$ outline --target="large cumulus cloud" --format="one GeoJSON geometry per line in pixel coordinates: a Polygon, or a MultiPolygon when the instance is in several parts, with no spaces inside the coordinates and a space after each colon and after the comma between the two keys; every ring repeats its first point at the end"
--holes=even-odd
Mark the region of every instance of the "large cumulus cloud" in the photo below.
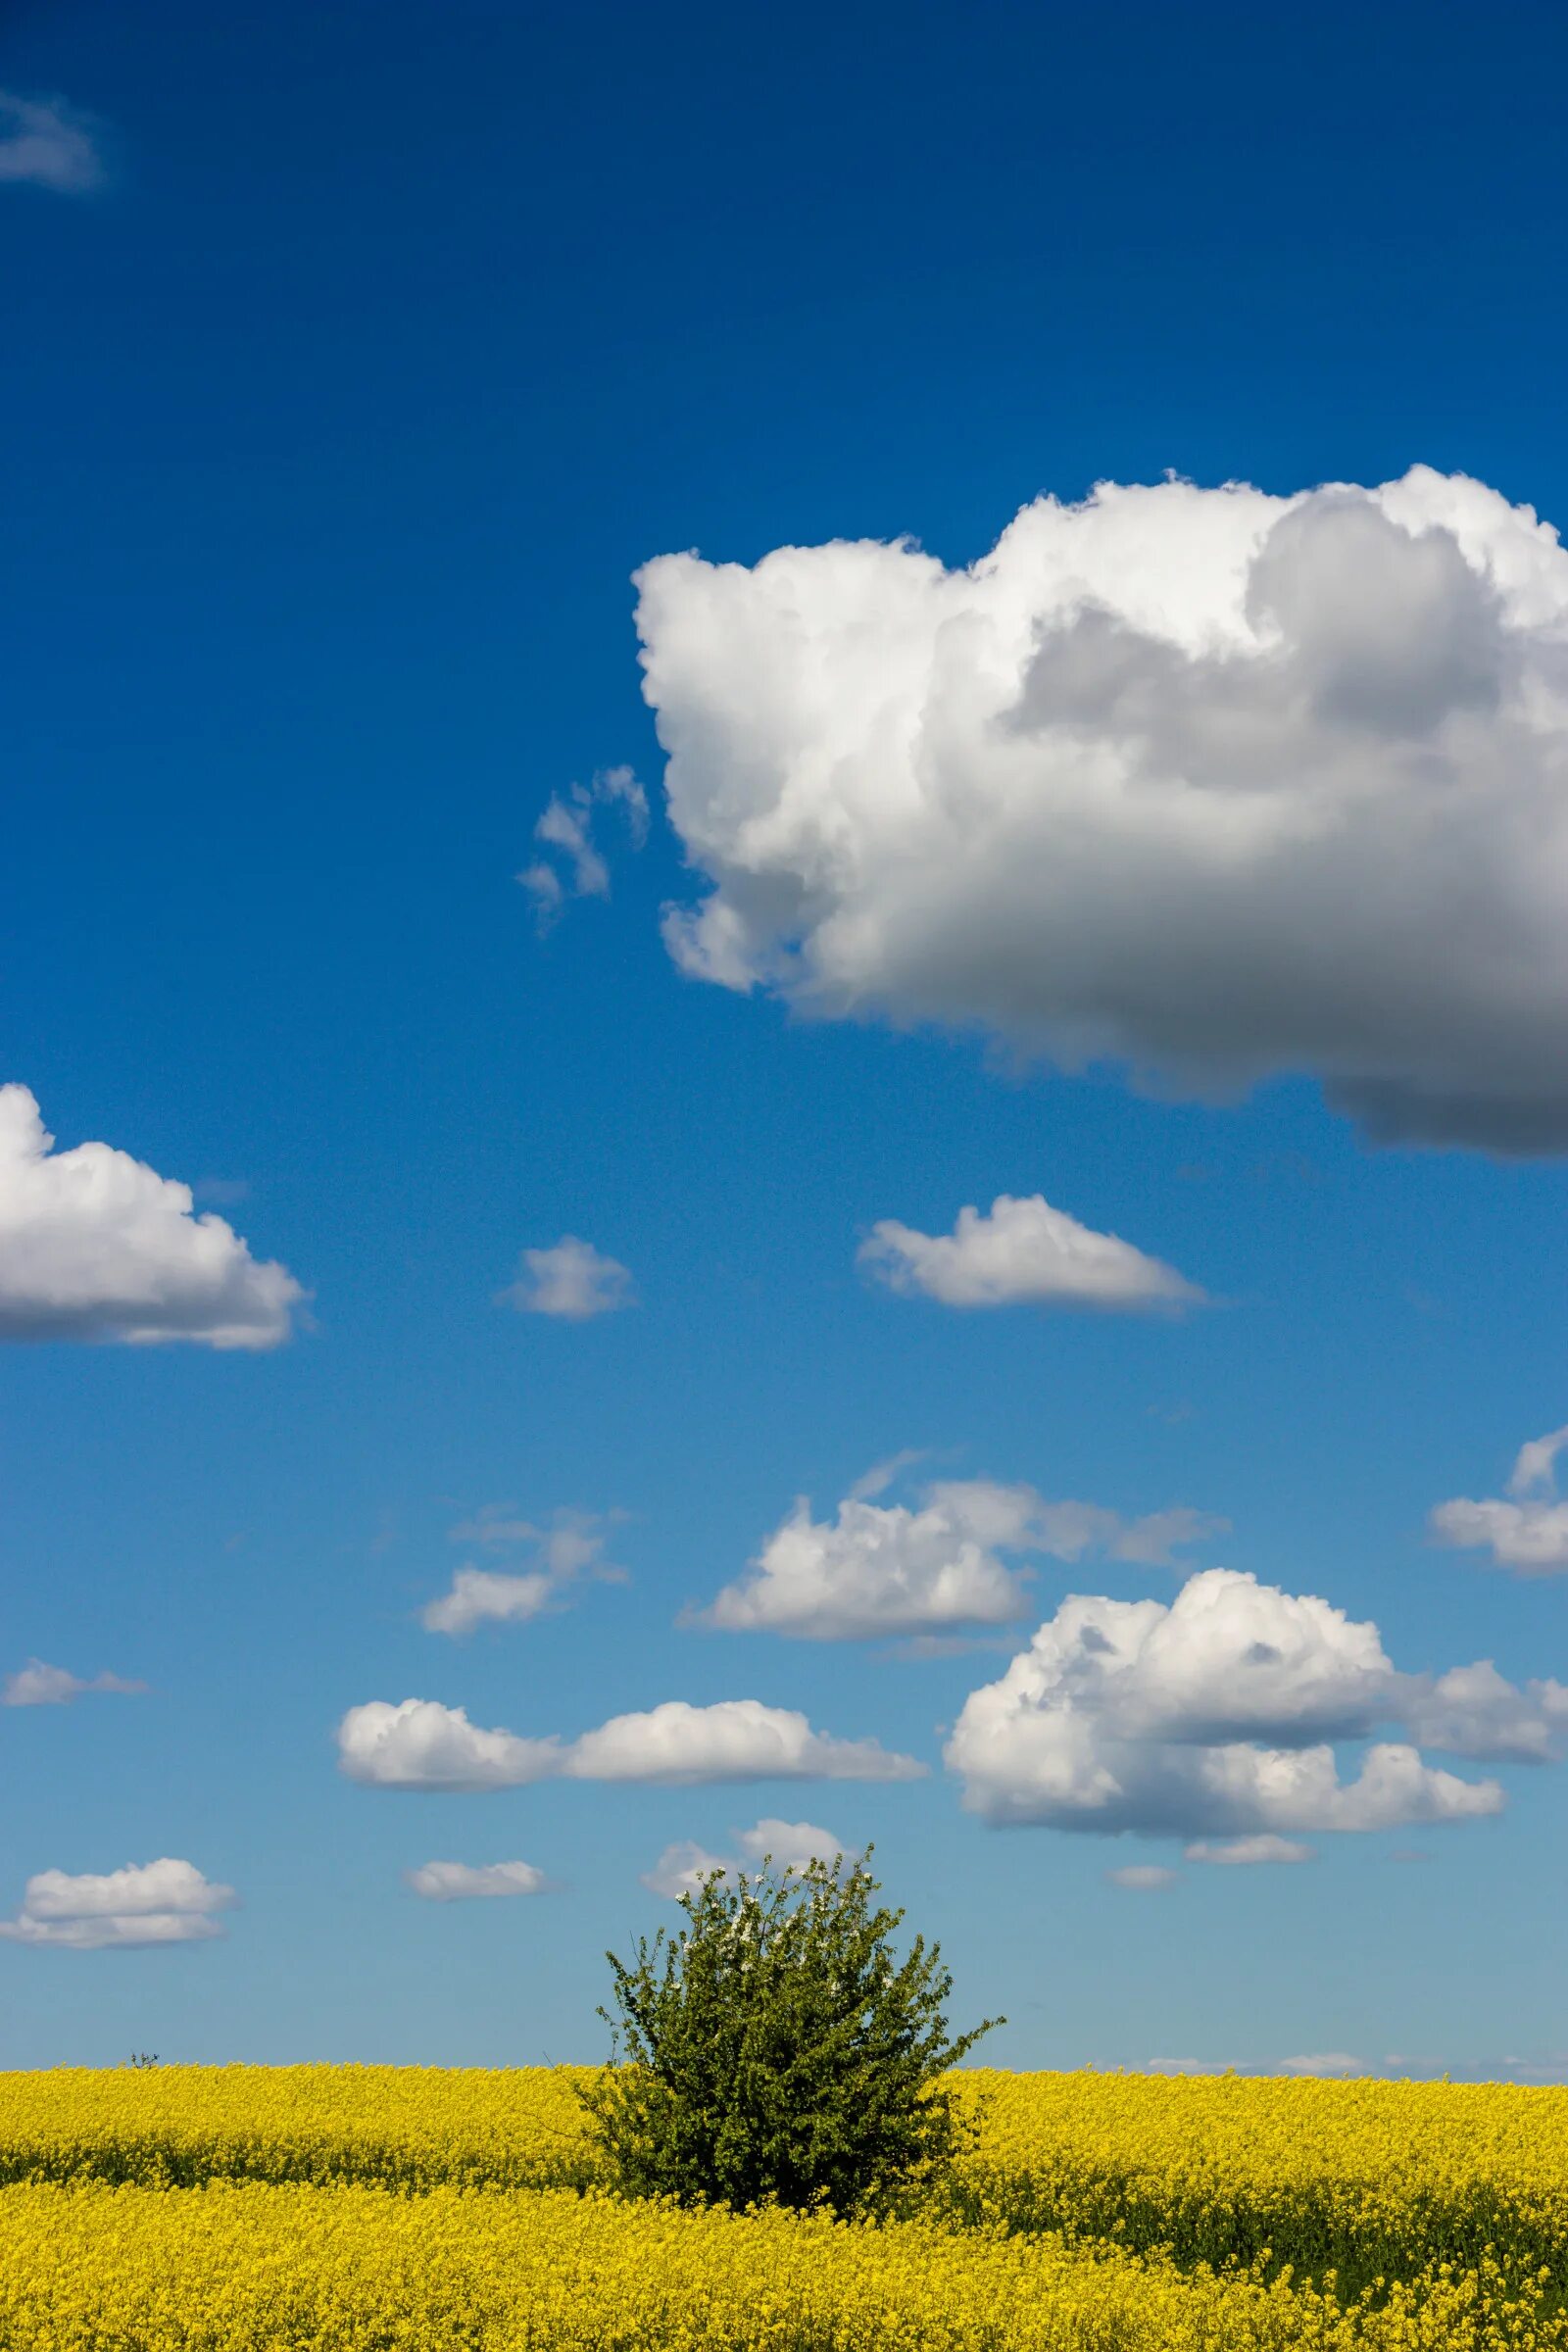
{"type": "Polygon", "coordinates": [[[1242,485],[1102,486],[1080,508],[1043,499],[1023,510],[988,558],[956,572],[907,543],[778,548],[751,568],[681,555],[657,559],[638,575],[646,687],[666,751],[668,812],[710,895],[668,918],[670,948],[687,971],[738,989],[763,984],[812,1010],[972,1025],[1074,1066],[1107,1059],[1169,1088],[1223,1094],[1276,1072],[1310,1072],[1374,1135],[1530,1152],[1568,1146],[1568,560],[1553,530],[1479,482],[1420,468],[1371,491],[1340,484],[1284,499],[1242,485]]]}
{"type": "Polygon", "coordinates": [[[1373,1623],[1353,1621],[1323,1599],[1259,1585],[1251,1576],[1218,1568],[1192,1577],[1171,1604],[1078,1595],[1067,1598],[999,1680],[970,1693],[944,1752],[971,1810],[996,1823],[1227,1839],[1326,1831],[1368,1831],[1479,1817],[1502,1808],[1501,1787],[1428,1765],[1419,1742],[1464,1757],[1529,1763],[1555,1757],[1568,1731],[1568,1688],[1547,1680],[1513,1687],[1487,1661],[1433,1677],[1396,1672],[1373,1623]],[[1336,1743],[1366,1740],[1385,1729],[1402,1735],[1365,1747],[1350,1778],[1342,1777],[1336,1743]]]}

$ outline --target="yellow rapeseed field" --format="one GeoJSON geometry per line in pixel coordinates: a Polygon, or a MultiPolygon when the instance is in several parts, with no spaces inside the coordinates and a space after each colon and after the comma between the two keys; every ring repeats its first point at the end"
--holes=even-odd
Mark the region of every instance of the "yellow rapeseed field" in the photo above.
{"type": "Polygon", "coordinates": [[[914,2217],[874,2229],[780,2215],[690,2215],[604,2195],[576,2094],[587,2071],[220,2067],[0,2075],[0,2345],[17,2352],[512,2352],[659,2346],[790,2352],[1038,2351],[1207,2352],[1316,2345],[1326,2352],[1568,2350],[1568,2092],[1490,2086],[968,2072],[954,2080],[976,2127],[956,2189],[914,2217]]]}
{"type": "Polygon", "coordinates": [[[1568,2090],[1500,2084],[1077,2074],[1009,2074],[975,2070],[955,2078],[978,2120],[977,2144],[964,2169],[965,2210],[1021,2229],[1053,2228],[1086,2239],[1113,2236],[1132,2247],[1168,2247],[1181,2262],[1252,2261],[1267,2250],[1301,2274],[1334,2269],[1355,2287],[1376,2275],[1409,2277],[1438,2259],[1476,2265],[1489,2248],[1524,2267],[1547,2266],[1568,2287],[1568,2090]]]}
{"type": "Polygon", "coordinates": [[[1057,2241],[906,2223],[870,2229],[772,2212],[743,2217],[618,2203],[600,2194],[436,2189],[415,2198],[377,2187],[220,2183],[192,2191],[84,2183],[0,2189],[0,2328],[8,2352],[1452,2352],[1568,2346],[1568,2327],[1487,2275],[1397,2289],[1382,2308],[1345,2311],[1312,2290],[1180,2271],[1164,2261],[1068,2251],[1057,2241]]]}
{"type": "Polygon", "coordinates": [[[350,2180],[412,2189],[467,2183],[511,2187],[587,2186],[598,2175],[576,2087],[595,2070],[564,2067],[498,2070],[305,2065],[277,2067],[231,2066],[0,2073],[0,2180],[97,2179],[194,2185],[219,2178],[312,2182],[350,2180]]]}

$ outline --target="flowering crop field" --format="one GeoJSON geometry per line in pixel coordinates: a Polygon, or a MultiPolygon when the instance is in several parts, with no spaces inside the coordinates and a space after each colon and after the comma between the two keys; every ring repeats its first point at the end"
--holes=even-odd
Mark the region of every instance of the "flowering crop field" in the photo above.
{"type": "Polygon", "coordinates": [[[1179,2262],[1252,2262],[1267,2253],[1303,2276],[1333,2271],[1355,2291],[1374,2278],[1411,2277],[1437,2261],[1477,2266],[1489,2248],[1511,2265],[1550,2271],[1561,2295],[1568,2286],[1568,2090],[1497,2084],[1170,2077],[1106,2074],[1015,2075],[976,2072],[956,2077],[978,2113],[977,2146],[965,2167],[962,2206],[1018,2230],[1056,2229],[1074,2236],[1169,2249],[1179,2262]]]}
{"type": "Polygon", "coordinates": [[[577,2088],[595,2070],[564,2067],[486,2070],[309,2065],[270,2068],[235,2066],[0,2073],[0,2181],[95,2178],[112,2181],[200,2185],[216,2180],[375,2183],[413,2191],[443,2184],[528,2188],[588,2186],[597,2173],[577,2088]]]}
{"type": "Polygon", "coordinates": [[[872,2229],[775,2213],[736,2217],[616,2202],[599,2193],[437,2188],[413,2197],[380,2187],[216,2182],[203,2189],[163,2189],[89,2181],[0,2188],[0,2341],[34,2352],[540,2352],[606,2346],[626,2352],[1502,2352],[1505,2345],[1568,2346],[1568,2325],[1494,2271],[1398,2286],[1379,2307],[1346,2309],[1311,2288],[1182,2270],[1162,2258],[1069,2249],[1058,2240],[906,2222],[872,2229]]]}
{"type": "Polygon", "coordinates": [[[978,2125],[956,2195],[882,2228],[773,2215],[690,2214],[613,2200],[596,2184],[571,2069],[230,2068],[0,2075],[0,2344],[42,2352],[566,2352],[567,2347],[737,2352],[1257,2352],[1305,2345],[1331,2352],[1493,2352],[1538,2346],[1568,2352],[1568,2093],[1513,2087],[965,2073],[956,2081],[978,2125]]]}

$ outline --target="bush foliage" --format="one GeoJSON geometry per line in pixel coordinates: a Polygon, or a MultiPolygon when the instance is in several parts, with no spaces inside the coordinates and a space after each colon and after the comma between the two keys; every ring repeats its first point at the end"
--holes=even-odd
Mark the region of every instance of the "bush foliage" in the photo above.
{"type": "Polygon", "coordinates": [[[905,1914],[873,1903],[880,1889],[864,1862],[840,1858],[779,1873],[709,1873],[681,1900],[685,1926],[639,1941],[631,1966],[609,1953],[616,2009],[600,2011],[614,2034],[615,2059],[582,2094],[615,2180],[625,2192],[743,2209],[762,2203],[853,2213],[885,2208],[900,2188],[948,2165],[963,2129],[943,2077],[999,2019],[951,2037],[944,2007],[953,1983],[937,1948],[918,1936],[901,1962],[889,1944],[905,1914]]]}

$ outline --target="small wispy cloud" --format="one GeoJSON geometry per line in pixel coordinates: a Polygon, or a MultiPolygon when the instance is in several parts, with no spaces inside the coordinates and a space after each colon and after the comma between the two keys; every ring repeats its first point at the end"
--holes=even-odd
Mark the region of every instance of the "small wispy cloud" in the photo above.
{"type": "Polygon", "coordinates": [[[1453,1498],[1438,1504],[1431,1513],[1427,1529],[1432,1540],[1448,1547],[1488,1549],[1494,1564],[1526,1577],[1568,1573],[1568,1503],[1557,1496],[1556,1461],[1568,1444],[1568,1427],[1562,1427],[1521,1446],[1506,1485],[1506,1496],[1453,1498]]]}
{"type": "Polygon", "coordinates": [[[0,90],[0,183],[31,184],[64,194],[90,194],[104,185],[106,174],[89,119],[58,100],[27,99],[15,92],[0,90]]]}
{"type": "Polygon", "coordinates": [[[1549,1496],[1555,1494],[1555,1465],[1558,1456],[1568,1445],[1568,1425],[1526,1443],[1520,1448],[1508,1481],[1508,1493],[1515,1496],[1543,1495],[1549,1496]]]}
{"type": "Polygon", "coordinates": [[[517,1310],[570,1320],[584,1320],[633,1304],[633,1280],[629,1268],[569,1233],[552,1247],[522,1250],[519,1278],[497,1295],[497,1304],[510,1304],[517,1310]]]}
{"type": "Polygon", "coordinates": [[[554,1579],[564,1582],[586,1571],[612,1583],[625,1581],[625,1571],[603,1559],[610,1528],[624,1524],[628,1514],[619,1508],[598,1513],[558,1506],[546,1523],[519,1516],[514,1503],[486,1504],[448,1531],[452,1543],[473,1544],[487,1551],[522,1545],[538,1545],[543,1566],[554,1579]]]}
{"type": "Polygon", "coordinates": [[[1188,1862],[1217,1866],[1298,1865],[1314,1859],[1313,1849],[1305,1844],[1267,1832],[1224,1840],[1200,1840],[1187,1844],[1183,1856],[1188,1862]]]}
{"type": "Polygon", "coordinates": [[[880,1496],[910,1468],[926,1458],[926,1448],[905,1448],[874,1464],[856,1481],[849,1491],[848,1500],[856,1501],[870,1501],[880,1496]]]}
{"type": "Polygon", "coordinates": [[[452,1636],[467,1635],[483,1623],[521,1623],[564,1605],[570,1588],[585,1576],[604,1582],[625,1582],[625,1572],[604,1558],[610,1528],[622,1514],[599,1515],[562,1509],[544,1526],[516,1516],[511,1505],[492,1505],[453,1529],[454,1540],[471,1543],[495,1557],[514,1547],[531,1547],[533,1563],[523,1571],[465,1565],[456,1570],[449,1592],[426,1603],[419,1615],[425,1630],[452,1636]]]}
{"type": "Polygon", "coordinates": [[[553,794],[534,828],[534,839],[547,854],[535,859],[514,877],[530,897],[541,930],[550,926],[567,898],[610,898],[610,865],[595,837],[596,813],[605,807],[621,809],[633,848],[640,849],[647,838],[649,815],[646,792],[629,765],[597,771],[587,785],[574,781],[564,795],[553,794]]]}
{"type": "Polygon", "coordinates": [[[405,1882],[413,1892],[423,1899],[440,1902],[472,1899],[489,1899],[541,1894],[558,1890],[554,1883],[537,1866],[518,1860],[472,1866],[451,1861],[434,1860],[405,1872],[405,1882]]]}
{"type": "Polygon", "coordinates": [[[23,1668],[9,1675],[0,1687],[0,1705],[11,1707],[67,1704],[80,1696],[93,1693],[145,1694],[147,1684],[104,1672],[90,1678],[80,1678],[65,1669],[33,1658],[23,1668]]]}

